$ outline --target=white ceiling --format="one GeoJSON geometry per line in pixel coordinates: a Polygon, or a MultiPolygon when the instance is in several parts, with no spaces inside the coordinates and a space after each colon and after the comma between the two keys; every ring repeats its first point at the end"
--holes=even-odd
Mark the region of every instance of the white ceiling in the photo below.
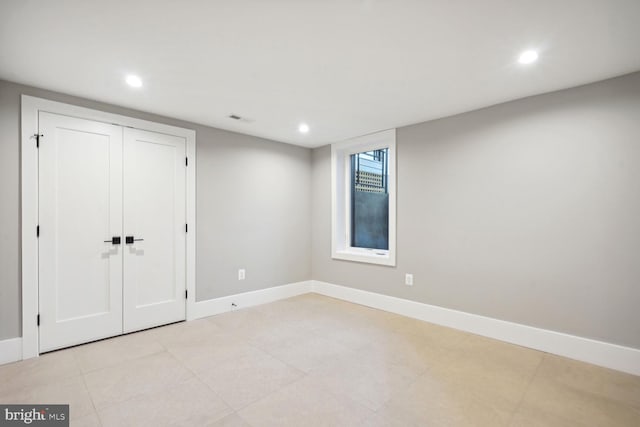
{"type": "Polygon", "coordinates": [[[385,0],[220,0],[0,0],[0,78],[275,140],[311,147],[381,130],[433,119],[535,94],[556,90],[640,70],[640,0],[385,0]],[[525,67],[516,63],[518,54],[529,47],[540,51],[539,63],[525,67]],[[140,75],[145,85],[136,91],[123,83],[128,73],[140,75]],[[297,127],[302,120],[312,128],[307,135],[298,134],[297,127]],[[253,122],[236,122],[226,117],[232,113],[247,117],[253,122]]]}

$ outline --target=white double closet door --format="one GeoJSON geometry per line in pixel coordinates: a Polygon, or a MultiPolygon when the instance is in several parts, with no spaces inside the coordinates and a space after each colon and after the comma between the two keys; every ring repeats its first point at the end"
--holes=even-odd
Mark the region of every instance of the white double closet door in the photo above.
{"type": "Polygon", "coordinates": [[[40,351],[44,352],[185,319],[185,269],[186,175],[184,138],[44,112],[39,112],[39,132],[42,136],[39,151],[39,275],[40,351]]]}

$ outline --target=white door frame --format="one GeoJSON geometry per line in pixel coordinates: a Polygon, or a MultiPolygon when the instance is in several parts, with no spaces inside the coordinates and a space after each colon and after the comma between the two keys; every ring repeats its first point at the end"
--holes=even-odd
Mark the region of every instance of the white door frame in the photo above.
{"type": "MultiPolygon", "coordinates": [[[[38,295],[38,241],[36,233],[38,222],[38,155],[35,136],[39,131],[38,116],[40,111],[103,122],[176,136],[185,138],[188,161],[186,185],[186,215],[188,226],[186,237],[186,283],[188,295],[186,302],[187,320],[191,320],[195,311],[196,214],[196,132],[192,130],[100,111],[30,96],[21,95],[21,263],[22,285],[22,360],[39,356],[39,340],[37,320],[39,302],[38,295]]],[[[43,135],[41,143],[46,143],[47,135],[43,135]]]]}

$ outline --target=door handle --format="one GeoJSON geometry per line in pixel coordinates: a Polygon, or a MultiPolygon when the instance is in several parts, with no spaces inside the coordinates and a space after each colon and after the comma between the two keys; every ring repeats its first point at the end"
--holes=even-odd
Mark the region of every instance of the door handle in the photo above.
{"type": "Polygon", "coordinates": [[[106,240],[103,242],[108,243],[112,243],[113,245],[117,245],[121,244],[121,237],[119,236],[115,236],[110,240],[106,240]]]}
{"type": "Polygon", "coordinates": [[[135,239],[134,236],[126,236],[125,239],[125,243],[128,244],[132,244],[136,241],[143,241],[145,240],[141,238],[135,239]]]}

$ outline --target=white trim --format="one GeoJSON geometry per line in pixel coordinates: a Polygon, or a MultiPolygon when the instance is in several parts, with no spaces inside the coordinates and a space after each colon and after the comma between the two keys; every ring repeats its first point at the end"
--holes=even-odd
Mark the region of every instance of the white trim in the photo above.
{"type": "Polygon", "coordinates": [[[187,153],[188,161],[186,185],[186,218],[188,226],[188,231],[186,235],[186,286],[187,290],[186,313],[186,320],[190,320],[191,312],[195,311],[196,297],[196,243],[197,235],[196,212],[196,201],[197,185],[196,176],[197,152],[196,135],[195,131],[192,131],[192,137],[191,144],[187,138],[187,153]]]}
{"type": "Polygon", "coordinates": [[[191,311],[191,316],[189,320],[193,320],[239,309],[263,304],[311,292],[311,285],[312,281],[305,281],[257,290],[203,301],[195,303],[194,310],[191,311]],[[232,307],[232,303],[237,304],[232,307]]]}
{"type": "Polygon", "coordinates": [[[632,348],[515,323],[403,299],[314,280],[312,284],[312,291],[324,295],[418,319],[542,351],[633,374],[640,375],[640,349],[632,348]]]}
{"type": "Polygon", "coordinates": [[[195,288],[196,216],[195,212],[196,200],[196,132],[192,130],[81,107],[26,95],[21,96],[21,178],[22,214],[21,218],[22,230],[22,342],[22,359],[39,356],[38,332],[36,318],[38,311],[38,244],[35,231],[38,220],[38,159],[34,136],[38,131],[38,112],[42,111],[108,123],[171,135],[185,138],[189,163],[187,170],[187,195],[186,216],[189,228],[186,238],[187,251],[186,286],[188,293],[186,304],[187,319],[195,304],[195,288]]]}
{"type": "Polygon", "coordinates": [[[0,340],[0,365],[1,365],[21,360],[22,358],[22,338],[19,337],[10,339],[0,340]]]}
{"type": "Polygon", "coordinates": [[[396,129],[391,129],[331,144],[331,186],[332,208],[332,241],[331,256],[335,259],[392,266],[396,265],[396,129]],[[350,166],[347,160],[350,155],[361,152],[388,148],[388,191],[389,199],[388,250],[379,250],[350,247],[350,228],[349,224],[351,191],[349,183],[350,166]]]}

